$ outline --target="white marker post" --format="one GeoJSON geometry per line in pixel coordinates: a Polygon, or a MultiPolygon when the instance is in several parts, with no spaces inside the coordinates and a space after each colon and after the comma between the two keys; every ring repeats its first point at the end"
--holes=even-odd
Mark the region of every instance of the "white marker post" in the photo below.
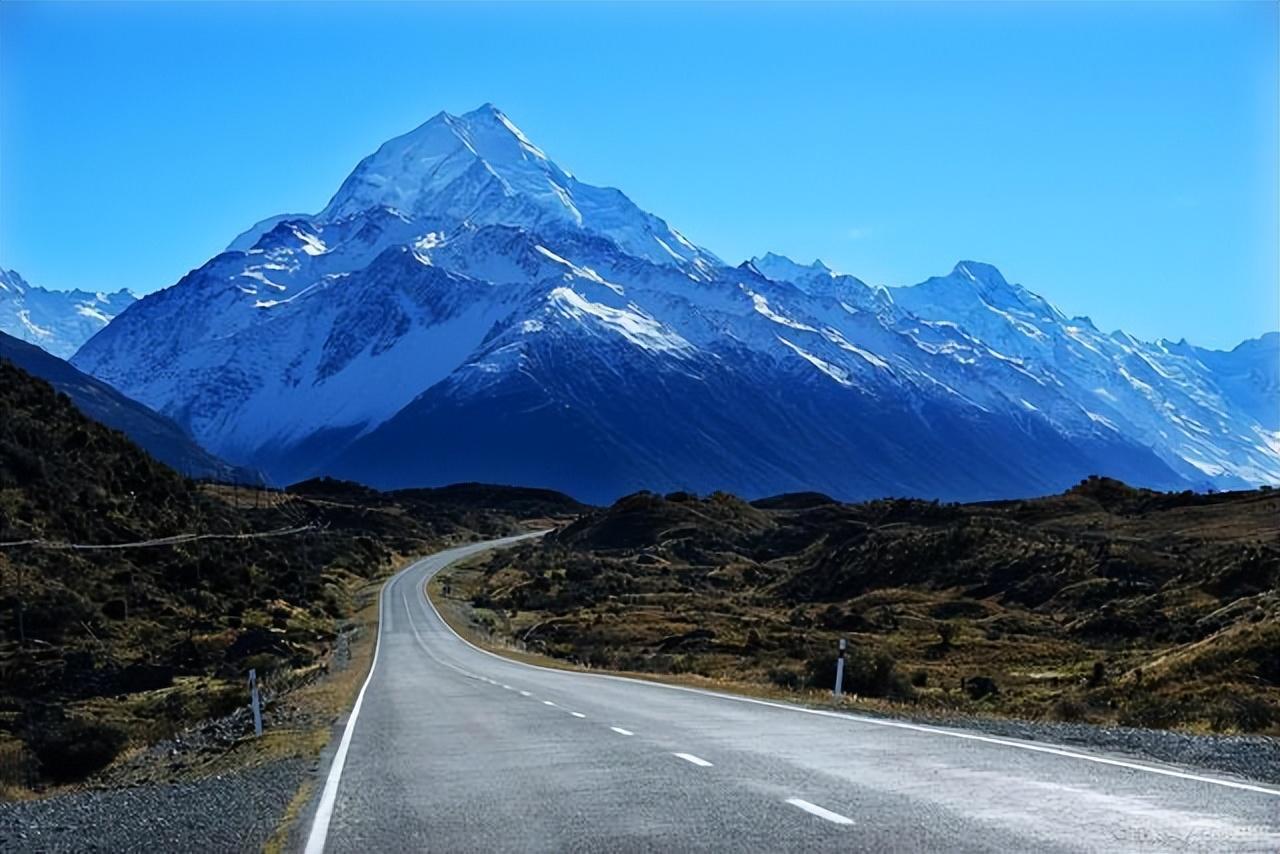
{"type": "Polygon", "coordinates": [[[833,695],[836,700],[841,699],[842,693],[845,659],[845,653],[847,645],[846,639],[842,638],[839,641],[835,683],[833,695]]]}
{"type": "Polygon", "coordinates": [[[251,705],[254,722],[255,736],[260,737],[263,731],[259,690],[256,675],[256,669],[249,670],[249,685],[251,696],[251,705]]]}

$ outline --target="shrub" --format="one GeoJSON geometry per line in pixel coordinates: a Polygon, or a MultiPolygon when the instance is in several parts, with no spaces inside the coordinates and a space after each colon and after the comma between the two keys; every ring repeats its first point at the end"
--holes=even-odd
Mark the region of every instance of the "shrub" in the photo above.
{"type": "MultiPolygon", "coordinates": [[[[848,693],[869,697],[904,699],[913,695],[911,687],[898,669],[892,656],[884,652],[871,652],[855,647],[847,650],[842,690],[848,693]]],[[[811,659],[806,668],[806,683],[809,687],[831,691],[835,682],[837,657],[832,654],[811,659]]]]}
{"type": "Polygon", "coordinates": [[[1071,696],[1062,696],[1056,700],[1051,708],[1051,716],[1056,720],[1067,722],[1078,722],[1084,720],[1087,716],[1087,706],[1079,698],[1071,696]]]}
{"type": "Polygon", "coordinates": [[[1280,710],[1262,698],[1254,697],[1228,697],[1213,708],[1210,718],[1211,727],[1216,731],[1236,730],[1242,732],[1254,732],[1264,730],[1276,723],[1280,723],[1280,710]]]}
{"type": "Polygon", "coordinates": [[[771,683],[776,686],[788,690],[798,690],[802,684],[802,675],[792,668],[782,667],[770,669],[768,673],[768,677],[771,683]]]}
{"type": "Polygon", "coordinates": [[[32,734],[30,746],[40,763],[45,776],[57,782],[70,782],[80,780],[108,765],[120,752],[128,741],[124,731],[108,724],[77,719],[69,719],[55,723],[46,723],[32,734]]]}
{"type": "Polygon", "coordinates": [[[958,632],[958,628],[955,623],[949,622],[939,622],[936,627],[939,638],[939,642],[938,646],[940,650],[947,651],[951,649],[955,638],[958,632]]]}
{"type": "Polygon", "coordinates": [[[1189,718],[1186,704],[1167,697],[1161,697],[1148,694],[1143,694],[1129,701],[1119,716],[1118,722],[1123,726],[1158,729],[1169,729],[1189,718]]]}
{"type": "Polygon", "coordinates": [[[971,699],[978,700],[998,694],[999,690],[996,681],[990,677],[981,675],[967,678],[962,680],[962,687],[971,699]]]}
{"type": "Polygon", "coordinates": [[[910,684],[915,687],[920,688],[926,687],[928,683],[928,672],[922,669],[915,669],[910,675],[910,684]]]}

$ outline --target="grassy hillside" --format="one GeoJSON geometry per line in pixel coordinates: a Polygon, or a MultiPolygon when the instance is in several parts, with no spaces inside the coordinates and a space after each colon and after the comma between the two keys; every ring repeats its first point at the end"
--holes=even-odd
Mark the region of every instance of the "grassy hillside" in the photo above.
{"type": "Polygon", "coordinates": [[[198,446],[194,439],[173,421],[122,394],[109,385],[78,370],[69,363],[35,346],[0,332],[0,357],[27,373],[44,380],[69,397],[81,412],[91,419],[123,432],[152,456],[177,470],[192,476],[227,482],[260,483],[262,478],[254,471],[229,465],[198,446]]]}
{"type": "Polygon", "coordinates": [[[187,533],[233,535],[309,526],[301,533],[257,539],[209,539],[172,546],[94,551],[25,546],[0,547],[0,765],[17,765],[42,779],[73,779],[101,765],[128,744],[166,737],[189,722],[225,713],[245,702],[243,681],[250,666],[264,675],[304,675],[320,665],[354,604],[353,591],[392,568],[397,560],[457,540],[516,532],[525,517],[575,514],[581,506],[556,492],[473,486],[387,496],[352,484],[313,480],[286,494],[197,484],[160,465],[120,434],[87,419],[63,394],[0,359],[0,543],[31,540],[85,544],[121,544],[187,533]]]}
{"type": "Polygon", "coordinates": [[[1224,731],[1280,733],[1280,493],[1268,490],[1212,495],[1154,493],[1092,478],[1063,495],[1028,501],[959,505],[895,499],[846,506],[812,493],[746,503],[730,495],[634,495],[586,516],[539,544],[493,556],[480,568],[453,573],[451,594],[469,600],[480,627],[537,652],[600,668],[734,680],[767,692],[830,691],[837,638],[851,642],[846,690],[876,704],[895,703],[947,714],[995,714],[1224,731]]]}

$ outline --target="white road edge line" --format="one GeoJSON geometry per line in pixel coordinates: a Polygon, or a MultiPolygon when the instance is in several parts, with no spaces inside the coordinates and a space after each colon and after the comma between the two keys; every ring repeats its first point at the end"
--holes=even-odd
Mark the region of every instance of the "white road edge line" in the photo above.
{"type": "Polygon", "coordinates": [[[676,752],[673,755],[697,766],[702,767],[712,767],[712,763],[688,753],[676,752]]]}
{"type": "Polygon", "coordinates": [[[799,798],[788,798],[785,802],[801,809],[811,814],[840,825],[850,825],[855,824],[853,820],[847,817],[831,811],[807,801],[799,798]]]}
{"type": "MultiPolygon", "coordinates": [[[[323,854],[336,797],[355,726],[368,688],[376,671],[381,645],[381,638],[384,625],[383,614],[392,585],[422,563],[441,554],[437,553],[421,559],[388,579],[379,591],[379,614],[374,653],[369,670],[353,705],[337,749],[333,758],[304,849],[305,854],[323,854]]],[[[492,545],[466,552],[466,546],[460,548],[465,551],[443,565],[450,563],[476,552],[497,548],[546,533],[544,531],[511,538],[502,546],[492,545]]],[[[425,595],[425,590],[420,590],[420,595],[434,608],[425,595]]],[[[443,618],[435,611],[437,618],[444,624],[443,618]]]]}
{"type": "Polygon", "coordinates": [[[337,750],[334,756],[309,834],[305,848],[305,854],[323,854],[324,847],[340,781],[356,723],[369,685],[375,672],[380,650],[383,623],[382,616],[386,595],[395,576],[384,584],[379,597],[379,621],[374,654],[368,673],[350,713],[337,750]]]}
{"type": "Polygon", "coordinates": [[[477,646],[464,638],[441,616],[435,605],[425,593],[425,585],[419,585],[419,594],[441,623],[464,644],[481,653],[512,665],[578,677],[621,681],[661,689],[694,693],[730,701],[759,705],[791,712],[834,718],[857,724],[897,728],[929,734],[974,741],[1053,755],[1202,783],[1280,797],[1280,790],[1244,782],[1208,776],[1103,756],[1093,755],[1049,745],[1025,742],[901,721],[866,717],[854,714],[815,709],[690,687],[609,674],[593,673],[541,666],[505,657],[477,646]]]}
{"type": "Polygon", "coordinates": [[[628,730],[615,726],[611,726],[610,729],[616,733],[626,736],[632,736],[635,734],[628,730]]]}

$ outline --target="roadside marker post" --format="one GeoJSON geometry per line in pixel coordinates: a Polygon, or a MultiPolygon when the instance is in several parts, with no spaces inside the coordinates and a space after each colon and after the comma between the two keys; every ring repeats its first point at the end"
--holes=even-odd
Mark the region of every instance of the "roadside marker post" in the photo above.
{"type": "Polygon", "coordinates": [[[844,674],[845,656],[847,645],[847,639],[841,638],[838,645],[838,653],[835,684],[833,692],[833,697],[838,700],[842,697],[843,679],[844,674]]]}
{"type": "Polygon", "coordinates": [[[249,674],[249,683],[251,698],[251,705],[254,723],[255,736],[261,737],[263,730],[259,689],[256,676],[256,669],[250,669],[249,674]]]}

